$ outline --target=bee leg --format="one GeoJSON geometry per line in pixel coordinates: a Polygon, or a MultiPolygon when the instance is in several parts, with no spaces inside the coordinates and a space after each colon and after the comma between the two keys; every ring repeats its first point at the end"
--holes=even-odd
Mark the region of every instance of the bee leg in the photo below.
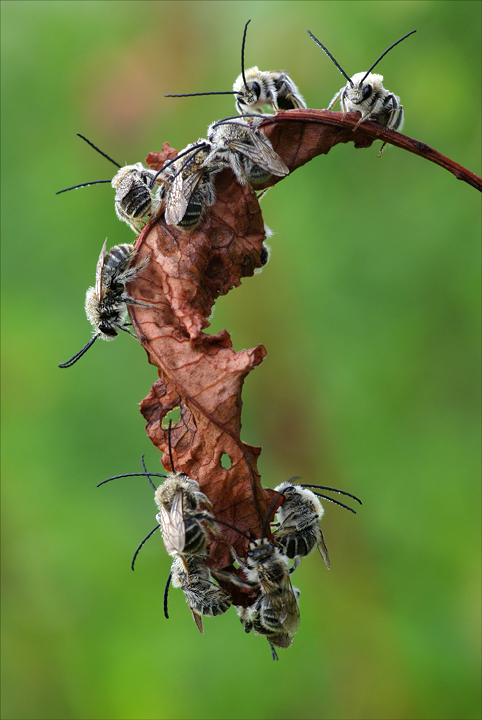
{"type": "Polygon", "coordinates": [[[331,101],[327,108],[327,110],[331,110],[339,99],[343,89],[340,89],[335,95],[331,101]]]}
{"type": "Polygon", "coordinates": [[[276,652],[274,647],[272,643],[270,642],[268,638],[267,637],[270,646],[273,660],[278,661],[279,659],[276,652]]]}
{"type": "Polygon", "coordinates": [[[131,336],[137,340],[138,340],[138,337],[133,333],[129,331],[125,325],[121,325],[123,326],[118,326],[119,328],[120,329],[127,333],[131,336]]]}
{"type": "Polygon", "coordinates": [[[301,560],[300,556],[296,556],[294,560],[294,563],[292,567],[289,571],[290,576],[299,566],[301,562],[301,560]]]}

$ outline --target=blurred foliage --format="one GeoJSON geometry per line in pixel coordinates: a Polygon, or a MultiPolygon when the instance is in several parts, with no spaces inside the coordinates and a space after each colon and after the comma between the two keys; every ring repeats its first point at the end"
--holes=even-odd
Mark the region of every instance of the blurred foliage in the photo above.
{"type": "Polygon", "coordinates": [[[312,108],[326,106],[344,79],[305,33],[307,27],[323,41],[350,75],[368,67],[387,46],[412,29],[419,31],[381,61],[386,87],[400,95],[406,112],[405,132],[480,174],[480,3],[470,2],[2,2],[3,395],[3,718],[480,718],[479,256],[480,195],[437,166],[389,146],[380,161],[377,150],[338,146],[283,181],[262,200],[265,220],[274,232],[271,260],[265,270],[216,303],[212,332],[227,327],[237,350],[264,342],[269,356],[245,383],[243,438],[264,448],[260,463],[264,484],[272,486],[293,475],[356,493],[365,502],[356,517],[329,505],[323,523],[333,565],[329,573],[317,555],[305,560],[295,578],[301,593],[301,627],[293,645],[275,664],[263,638],[245,635],[233,610],[205,624],[205,637],[199,636],[179,591],[171,591],[171,620],[162,617],[162,591],[170,566],[158,535],[144,547],[134,574],[128,567],[134,548],[154,524],[155,508],[147,479],[124,480],[97,490],[95,484],[111,474],[139,470],[142,452],[150,468],[158,469],[158,453],[147,441],[137,406],[156,377],[141,348],[125,335],[111,344],[99,343],[70,371],[56,368],[90,337],[82,301],[105,236],[111,245],[134,240],[130,229],[116,220],[109,184],[55,196],[54,191],[80,182],[113,177],[114,168],[75,136],[80,131],[120,163],[136,163],[167,140],[178,149],[204,135],[208,123],[235,110],[229,97],[163,99],[165,93],[229,89],[240,70],[240,43],[244,22],[252,17],[246,47],[246,66],[288,70],[312,108]]]}

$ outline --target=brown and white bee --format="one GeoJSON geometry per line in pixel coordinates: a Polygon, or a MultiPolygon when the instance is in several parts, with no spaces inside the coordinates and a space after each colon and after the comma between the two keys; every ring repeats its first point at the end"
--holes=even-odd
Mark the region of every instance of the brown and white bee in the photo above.
{"type": "MultiPolygon", "coordinates": [[[[261,594],[257,599],[254,604],[246,608],[239,606],[236,609],[246,633],[253,631],[257,634],[265,636],[270,644],[273,660],[279,660],[274,646],[281,648],[287,648],[292,645],[294,637],[292,633],[286,631],[273,610],[271,603],[267,595],[261,594]]],[[[297,603],[301,591],[293,585],[292,589],[297,603]]]]}
{"type": "Polygon", "coordinates": [[[158,523],[137,548],[132,563],[132,568],[137,555],[144,542],[160,527],[166,552],[171,556],[179,556],[186,570],[188,566],[184,557],[203,553],[206,549],[210,539],[207,527],[215,535],[215,519],[212,513],[212,504],[206,495],[200,490],[198,482],[185,474],[174,470],[174,465],[171,444],[171,422],[168,437],[169,454],[172,470],[166,474],[152,473],[147,472],[142,458],[144,473],[131,473],[114,476],[103,481],[99,486],[115,479],[126,477],[141,476],[148,477],[149,481],[155,492],[154,498],[159,510],[156,519],[158,523]],[[166,479],[157,489],[150,477],[161,477],[166,479]]]}
{"type": "MultiPolygon", "coordinates": [[[[334,96],[327,109],[330,110],[339,99],[344,113],[357,111],[361,113],[361,117],[354,129],[367,120],[373,121],[384,128],[398,131],[402,129],[404,118],[403,107],[400,103],[400,98],[387,90],[383,86],[383,76],[371,73],[374,68],[387,53],[405,39],[417,31],[413,30],[394,43],[378,58],[368,71],[355,74],[350,78],[321,42],[308,30],[308,34],[333,62],[340,72],[347,80],[346,86],[341,88],[334,96]]],[[[380,157],[386,143],[383,143],[380,152],[380,157]]]]}
{"type": "Polygon", "coordinates": [[[133,263],[136,253],[135,246],[127,244],[116,245],[106,253],[107,238],[103,245],[96,268],[96,275],[95,286],[88,289],[86,293],[85,308],[87,318],[94,328],[94,335],[84,347],[69,360],[58,365],[62,368],[70,367],[100,338],[106,341],[112,341],[118,334],[119,329],[133,336],[137,338],[127,327],[127,305],[134,305],[144,307],[152,307],[152,305],[135,299],[126,294],[126,283],[132,281],[148,264],[149,258],[144,259],[137,265],[133,263]]]}
{"type": "Polygon", "coordinates": [[[160,207],[162,200],[161,188],[154,189],[154,180],[156,176],[156,172],[146,168],[140,162],[133,165],[122,166],[107,155],[81,134],[77,134],[99,153],[120,169],[112,180],[102,180],[83,183],[57,192],[57,194],[95,184],[111,183],[112,187],[116,190],[115,201],[115,211],[119,219],[127,223],[135,233],[139,234],[152,215],[156,214],[160,207]]]}
{"type": "MultiPolygon", "coordinates": [[[[205,562],[209,553],[205,552],[200,554],[186,556],[183,563],[181,556],[176,556],[172,564],[170,576],[173,587],[182,589],[194,621],[201,634],[204,632],[202,616],[215,616],[223,614],[232,604],[231,597],[220,587],[214,583],[209,569],[205,562]]],[[[165,614],[167,614],[167,594],[169,585],[166,585],[164,602],[165,614]]]]}
{"type": "Polygon", "coordinates": [[[226,163],[213,157],[206,163],[211,147],[206,140],[201,139],[196,143],[189,144],[179,155],[180,159],[175,159],[164,174],[161,170],[160,181],[165,180],[167,184],[165,216],[166,223],[187,231],[192,229],[198,224],[207,208],[211,207],[216,199],[214,176],[225,167],[226,163]]]}
{"type": "Polygon", "coordinates": [[[235,105],[237,110],[241,115],[250,112],[262,114],[262,107],[269,106],[276,113],[282,110],[288,110],[308,107],[298,89],[287,73],[280,71],[261,71],[255,66],[244,71],[244,54],[247,28],[250,21],[249,19],[244,29],[241,58],[241,73],[233,84],[233,91],[235,95],[235,105]]]}
{"type": "Polygon", "coordinates": [[[257,127],[262,122],[262,118],[251,120],[252,124],[240,119],[226,118],[210,125],[208,129],[208,139],[211,146],[211,151],[204,162],[208,164],[219,159],[231,167],[240,184],[261,184],[274,175],[282,177],[289,173],[289,169],[281,158],[274,150],[270,142],[257,127]]]}
{"type": "Polygon", "coordinates": [[[156,172],[144,167],[141,162],[134,165],[123,166],[111,181],[112,187],[116,190],[115,201],[115,211],[119,220],[126,222],[136,234],[139,234],[152,215],[156,214],[161,204],[161,188],[157,187],[157,192],[153,192],[154,179],[156,172]]]}
{"type": "Polygon", "coordinates": [[[362,504],[357,497],[349,493],[324,486],[300,484],[294,484],[290,481],[281,483],[274,490],[283,495],[285,500],[276,513],[277,528],[274,533],[275,542],[280,546],[287,557],[295,560],[295,568],[299,563],[300,558],[308,555],[317,547],[327,567],[330,568],[330,562],[328,552],[320,523],[324,510],[317,497],[321,497],[354,513],[353,509],[342,503],[327,496],[316,493],[307,488],[315,488],[335,492],[352,498],[362,504]]]}
{"type": "Polygon", "coordinates": [[[286,72],[280,71],[260,71],[256,66],[244,71],[244,56],[247,28],[251,20],[248,20],[244,29],[241,54],[241,73],[234,82],[232,91],[206,92],[177,95],[168,95],[164,97],[184,97],[221,94],[234,94],[236,110],[241,114],[250,113],[262,114],[262,108],[267,105],[276,113],[282,110],[288,110],[308,107],[298,89],[286,72]]]}

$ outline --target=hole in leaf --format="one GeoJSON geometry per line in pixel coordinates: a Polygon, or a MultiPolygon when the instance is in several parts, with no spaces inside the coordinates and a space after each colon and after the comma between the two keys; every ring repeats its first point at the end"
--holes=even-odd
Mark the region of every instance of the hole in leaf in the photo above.
{"type": "Polygon", "coordinates": [[[169,426],[169,423],[171,420],[173,425],[177,424],[180,420],[181,415],[179,405],[168,412],[164,417],[162,421],[162,429],[166,430],[169,426]]]}
{"type": "Polygon", "coordinates": [[[225,452],[221,457],[221,466],[226,469],[230,469],[232,464],[230,457],[225,452]]]}

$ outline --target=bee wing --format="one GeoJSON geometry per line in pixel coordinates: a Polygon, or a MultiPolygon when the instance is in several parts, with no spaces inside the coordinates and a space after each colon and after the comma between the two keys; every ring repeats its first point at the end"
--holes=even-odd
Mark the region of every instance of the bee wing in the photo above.
{"type": "Polygon", "coordinates": [[[201,634],[203,634],[204,633],[202,615],[201,615],[195,611],[191,606],[190,609],[194,621],[201,634]]]}
{"type": "Polygon", "coordinates": [[[323,534],[320,527],[320,535],[319,539],[317,543],[317,547],[324,561],[327,568],[330,569],[330,561],[328,551],[323,534]]]}
{"type": "Polygon", "coordinates": [[[95,289],[95,293],[98,300],[102,300],[103,294],[102,280],[104,263],[106,252],[107,237],[102,247],[96,268],[95,289]]]}
{"type": "Polygon", "coordinates": [[[289,169],[280,157],[262,138],[255,133],[251,133],[251,138],[254,145],[249,145],[232,139],[229,143],[230,148],[244,155],[257,164],[265,168],[277,176],[284,176],[289,173],[289,169]]]}
{"type": "Polygon", "coordinates": [[[183,182],[182,173],[180,173],[172,182],[169,188],[166,205],[165,218],[167,224],[172,225],[177,225],[183,218],[188,205],[188,201],[185,196],[183,189],[183,182]]]}
{"type": "Polygon", "coordinates": [[[280,584],[276,584],[276,592],[273,592],[273,585],[265,583],[261,580],[261,584],[270,602],[273,611],[286,632],[294,635],[298,630],[300,619],[299,607],[288,575],[287,574],[280,584]]]}
{"type": "Polygon", "coordinates": [[[180,490],[175,496],[169,513],[161,504],[159,515],[163,540],[166,551],[170,556],[178,554],[181,555],[185,545],[185,527],[183,511],[183,494],[180,490]]]}

